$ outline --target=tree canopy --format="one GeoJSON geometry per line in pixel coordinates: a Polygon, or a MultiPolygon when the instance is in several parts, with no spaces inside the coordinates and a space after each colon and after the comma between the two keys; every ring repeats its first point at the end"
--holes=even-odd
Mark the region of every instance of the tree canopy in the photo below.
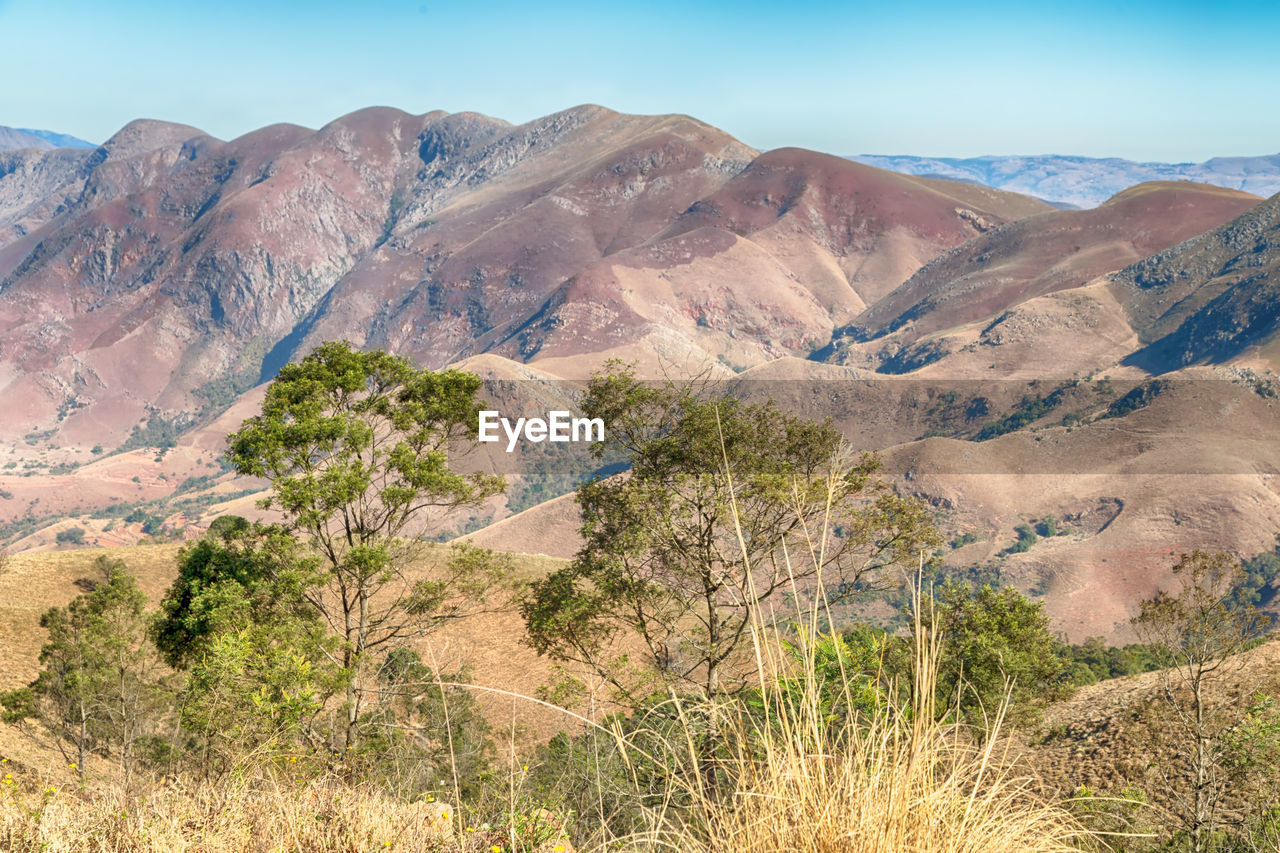
{"type": "Polygon", "coordinates": [[[344,342],[323,343],[299,362],[286,365],[267,389],[261,414],[248,419],[229,439],[229,459],[240,474],[271,478],[272,492],[263,504],[284,514],[286,530],[299,535],[320,557],[325,581],[307,588],[307,598],[342,641],[342,666],[349,674],[346,744],[352,745],[363,704],[378,692],[368,664],[369,655],[387,652],[444,618],[463,611],[449,604],[449,594],[481,588],[466,581],[478,573],[490,582],[497,569],[472,553],[458,554],[445,581],[412,576],[408,570],[421,536],[442,512],[479,504],[506,488],[501,477],[456,470],[456,457],[470,448],[478,428],[480,378],[458,370],[431,371],[416,368],[406,359],[378,351],[360,352],[344,342]]]}
{"type": "Polygon", "coordinates": [[[765,604],[781,604],[784,594],[800,586],[822,586],[833,601],[848,597],[889,566],[914,564],[920,548],[937,540],[926,508],[915,500],[897,495],[878,475],[879,461],[871,455],[850,453],[834,426],[789,415],[773,405],[749,403],[690,384],[640,382],[628,368],[615,365],[590,381],[581,408],[606,423],[606,440],[593,448],[596,453],[620,452],[631,464],[626,474],[585,484],[577,492],[584,544],[572,564],[535,583],[522,608],[534,649],[560,659],[586,663],[635,700],[647,687],[626,681],[614,640],[636,637],[646,650],[646,670],[661,679],[714,696],[741,688],[745,674],[742,655],[753,619],[774,620],[765,604]]]}

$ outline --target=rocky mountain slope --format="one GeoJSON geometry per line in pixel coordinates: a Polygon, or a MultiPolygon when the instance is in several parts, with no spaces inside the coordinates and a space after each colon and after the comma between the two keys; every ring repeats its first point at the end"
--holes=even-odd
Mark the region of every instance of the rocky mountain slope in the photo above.
{"type": "Polygon", "coordinates": [[[12,153],[0,184],[0,390],[18,402],[0,429],[0,439],[41,433],[62,446],[121,444],[136,426],[185,424],[195,412],[223,405],[318,340],[340,338],[404,353],[431,367],[489,350],[520,359],[571,359],[580,372],[612,355],[743,365],[818,348],[829,341],[831,330],[938,252],[1044,206],[1016,195],[898,176],[807,152],[777,152],[763,157],[720,131],[683,116],[625,116],[597,107],[580,107],[517,127],[479,115],[410,114],[382,108],[360,111],[314,131],[278,124],[225,143],[180,125],[135,121],[93,152],[27,151],[12,153]]]}
{"type": "Polygon", "coordinates": [[[912,174],[970,182],[1021,193],[1074,207],[1092,207],[1136,184],[1155,181],[1193,181],[1268,196],[1280,192],[1280,154],[1268,156],[1242,157],[1216,157],[1199,164],[1142,163],[1116,158],[1095,158],[1053,155],[1033,156],[988,156],[972,158],[936,158],[894,155],[857,155],[850,159],[880,168],[912,174]]]}
{"type": "Polygon", "coordinates": [[[1097,208],[1085,211],[1057,211],[1027,218],[988,233],[930,261],[894,291],[854,319],[852,332],[868,339],[903,329],[902,340],[909,341],[942,329],[991,318],[1028,299],[1076,287],[1203,232],[1254,207],[1261,199],[1250,194],[1198,184],[1168,183],[1143,184],[1124,191],[1097,208]]]}
{"type": "Polygon", "coordinates": [[[1144,346],[1125,360],[1150,372],[1163,372],[1201,361],[1225,361],[1256,349],[1269,359],[1277,354],[1276,341],[1280,318],[1280,196],[1272,198],[1218,228],[1130,266],[1115,276],[1111,288],[1127,312],[1144,346]]]}

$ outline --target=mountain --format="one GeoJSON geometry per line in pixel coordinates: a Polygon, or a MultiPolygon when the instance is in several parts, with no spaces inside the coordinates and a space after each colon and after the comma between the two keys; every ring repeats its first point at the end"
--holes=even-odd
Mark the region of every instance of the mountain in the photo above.
{"type": "Polygon", "coordinates": [[[872,339],[902,329],[899,339],[907,343],[931,332],[993,317],[1026,300],[1083,285],[1101,275],[1112,272],[1215,227],[1253,208],[1262,200],[1250,194],[1200,184],[1165,182],[1133,186],[1091,210],[1049,212],[1023,219],[973,239],[961,247],[939,255],[853,321],[855,335],[872,339]]]}
{"type": "Polygon", "coordinates": [[[1280,354],[1276,346],[1280,331],[1280,194],[1218,228],[1129,266],[1114,277],[1112,288],[1145,346],[1125,360],[1152,373],[1161,373],[1197,362],[1223,362],[1257,348],[1270,362],[1280,354]]]}
{"type": "Polygon", "coordinates": [[[115,448],[137,428],[180,428],[256,384],[319,340],[343,338],[405,354],[432,368],[487,351],[538,363],[561,375],[586,373],[612,356],[715,366],[721,372],[823,347],[837,327],[940,251],[1047,206],[1014,194],[896,175],[812,152],[788,150],[762,155],[722,132],[686,116],[630,116],[587,105],[517,126],[476,114],[410,114],[387,108],[363,109],[316,130],[279,124],[224,142],[185,125],[133,121],[96,150],[10,151],[0,187],[0,391],[15,403],[0,429],[0,439],[37,434],[60,450],[97,444],[115,448]]]}
{"type": "Polygon", "coordinates": [[[96,148],[94,144],[70,135],[44,130],[0,126],[0,151],[27,148],[47,149],[56,148],[96,148]]]}
{"type": "Polygon", "coordinates": [[[934,158],[892,155],[858,155],[849,159],[877,167],[905,173],[977,183],[1078,207],[1094,207],[1135,184],[1157,181],[1190,181],[1239,190],[1261,196],[1270,196],[1280,191],[1280,154],[1268,156],[1242,157],[1216,157],[1202,163],[1144,163],[1115,158],[1094,158],[1052,155],[1034,156],[988,156],[973,158],[934,158]]]}
{"type": "Polygon", "coordinates": [[[715,191],[696,202],[648,241],[607,256],[564,282],[538,311],[495,350],[510,357],[527,358],[563,374],[571,359],[584,366],[610,355],[640,360],[656,368],[655,354],[678,363],[725,364],[740,368],[783,356],[806,354],[829,343],[833,329],[889,290],[928,258],[1005,222],[1046,209],[1037,202],[1022,197],[899,176],[808,151],[783,149],[759,156],[715,191]]]}

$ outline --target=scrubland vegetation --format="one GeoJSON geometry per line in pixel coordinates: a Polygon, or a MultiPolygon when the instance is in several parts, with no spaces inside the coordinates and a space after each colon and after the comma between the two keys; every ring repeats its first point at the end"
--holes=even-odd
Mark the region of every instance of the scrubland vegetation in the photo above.
{"type": "MultiPolygon", "coordinates": [[[[0,799],[0,848],[15,851],[564,851],[568,850],[853,851],[1275,850],[1279,831],[1280,710],[1266,694],[1224,696],[1219,687],[1271,625],[1254,610],[1270,592],[1280,560],[1192,552],[1175,565],[1178,586],[1146,603],[1133,625],[1142,642],[1116,650],[1097,640],[1071,647],[1054,638],[1040,604],[1009,588],[923,583],[925,565],[943,545],[927,507],[890,489],[872,456],[849,453],[833,428],[685,387],[644,385],[619,366],[589,384],[583,409],[611,424],[600,452],[628,459],[629,474],[580,487],[585,547],[572,563],[529,581],[505,555],[463,545],[437,551],[430,570],[413,569],[430,532],[423,519],[475,505],[505,487],[496,477],[457,471],[451,449],[474,428],[478,380],[464,373],[421,373],[399,359],[328,344],[273,382],[260,413],[230,438],[230,460],[241,473],[271,477],[284,523],[266,526],[227,516],[179,552],[174,582],[155,611],[128,570],[128,551],[98,560],[99,578],[69,605],[48,610],[38,679],[2,696],[5,721],[63,758],[62,774],[5,758],[0,799]],[[1034,749],[1046,706],[1084,684],[1150,670],[1160,674],[1150,707],[1159,789],[1050,791],[1038,776],[1034,749]],[[423,657],[418,640],[445,623],[514,607],[525,617],[528,644],[553,661],[544,692],[515,700],[562,708],[566,731],[522,753],[487,721],[466,674],[423,657]],[[831,608],[897,585],[908,589],[904,631],[835,623],[831,608]]],[[[1056,535],[1056,521],[1044,519],[1038,535],[1056,535]]]]}

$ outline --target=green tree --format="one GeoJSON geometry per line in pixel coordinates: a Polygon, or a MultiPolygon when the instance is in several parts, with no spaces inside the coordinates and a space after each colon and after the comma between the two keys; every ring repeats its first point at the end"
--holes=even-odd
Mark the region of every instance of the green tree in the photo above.
{"type": "MultiPolygon", "coordinates": [[[[1240,824],[1244,817],[1230,812],[1231,788],[1246,772],[1258,770],[1256,764],[1239,756],[1267,752],[1253,743],[1246,751],[1235,742],[1242,725],[1250,721],[1250,709],[1242,706],[1248,697],[1225,701],[1211,699],[1212,688],[1243,665],[1240,654],[1260,635],[1265,625],[1250,605],[1237,600],[1236,592],[1244,573],[1240,562],[1228,553],[1210,553],[1198,550],[1182,555],[1171,571],[1181,586],[1174,591],[1162,591],[1143,603],[1132,624],[1140,639],[1157,650],[1161,664],[1161,694],[1163,709],[1158,727],[1161,736],[1173,743],[1175,756],[1157,766],[1173,805],[1172,812],[1196,853],[1208,851],[1225,822],[1240,824]]],[[[1264,768],[1274,775],[1274,766],[1264,768]]]]}
{"type": "Polygon", "coordinates": [[[5,694],[8,721],[38,715],[53,732],[59,749],[85,783],[91,753],[114,748],[127,781],[134,771],[138,758],[136,746],[151,734],[165,703],[165,692],[158,679],[157,662],[147,638],[146,597],[123,562],[102,556],[96,562],[104,578],[90,591],[79,596],[66,607],[53,607],[42,616],[41,624],[50,635],[40,654],[41,672],[29,688],[5,694]]]}
{"type": "Polygon", "coordinates": [[[354,746],[359,716],[378,694],[371,659],[444,619],[467,610],[450,602],[449,593],[479,589],[479,581],[467,588],[468,573],[477,568],[475,558],[455,565],[459,573],[443,582],[418,580],[407,571],[419,538],[436,513],[476,505],[505,488],[502,478],[454,470],[452,457],[477,434],[479,378],[457,370],[435,372],[416,369],[407,360],[378,351],[358,352],[345,342],[324,343],[298,363],[286,365],[267,390],[261,414],[246,420],[239,431],[229,436],[229,458],[239,474],[270,478],[273,492],[263,505],[282,512],[286,526],[318,554],[327,581],[308,590],[307,598],[342,640],[341,665],[348,674],[345,745],[354,746]]]}
{"type": "Polygon", "coordinates": [[[152,630],[155,643],[169,664],[187,675],[180,715],[185,726],[200,737],[204,772],[216,774],[225,771],[244,755],[290,747],[298,735],[310,735],[309,722],[343,680],[333,637],[306,596],[310,588],[324,580],[317,557],[301,555],[296,539],[280,527],[227,522],[210,527],[215,533],[182,548],[178,558],[178,576],[164,597],[152,630]]]}
{"type": "Polygon", "coordinates": [[[178,575],[162,599],[152,631],[156,646],[170,666],[183,671],[208,652],[209,645],[219,632],[236,631],[248,626],[272,626],[294,623],[309,632],[322,628],[319,617],[305,595],[309,588],[325,580],[316,557],[302,554],[296,539],[280,526],[248,525],[238,526],[218,525],[219,536],[212,527],[206,536],[181,548],[177,558],[178,575]]]}
{"type": "Polygon", "coordinates": [[[224,515],[216,518],[211,522],[206,532],[207,536],[218,538],[226,538],[228,535],[248,530],[251,526],[250,522],[241,516],[233,515],[224,515]]]}
{"type": "Polygon", "coordinates": [[[1017,541],[1012,545],[1006,549],[1005,553],[1010,554],[1028,551],[1038,540],[1039,536],[1034,528],[1029,523],[1021,523],[1015,529],[1018,536],[1017,541]]]}
{"type": "Polygon", "coordinates": [[[1089,637],[1084,643],[1063,647],[1068,661],[1069,680],[1075,685],[1084,685],[1108,679],[1152,671],[1161,667],[1160,656],[1157,649],[1140,644],[1128,644],[1122,647],[1109,646],[1103,637],[1089,637]]]}
{"type": "Polygon", "coordinates": [[[628,474],[589,483],[577,490],[584,543],[573,563],[535,583],[522,606],[531,645],[540,653],[590,666],[636,707],[655,684],[635,679],[616,653],[613,642],[623,636],[638,638],[646,651],[645,670],[678,689],[693,689],[709,699],[741,690],[752,666],[745,658],[751,624],[775,624],[769,608],[796,586],[820,585],[833,603],[850,597],[889,567],[915,564],[921,547],[938,543],[927,509],[917,501],[899,496],[877,476],[880,462],[869,455],[851,456],[831,423],[818,423],[785,414],[771,404],[749,404],[726,395],[708,395],[692,384],[640,383],[629,369],[615,365],[589,383],[582,410],[606,423],[606,440],[593,448],[599,454],[619,452],[631,463],[628,474]]]}
{"type": "Polygon", "coordinates": [[[921,615],[922,628],[941,633],[937,683],[939,709],[956,708],[961,716],[977,721],[992,717],[1008,694],[1010,720],[1022,723],[1035,718],[1042,707],[1067,692],[1068,670],[1059,643],[1049,631],[1049,620],[1040,602],[1033,602],[1011,587],[998,590],[989,584],[972,591],[968,586],[947,580],[933,595],[932,606],[924,605],[921,615]]]}

